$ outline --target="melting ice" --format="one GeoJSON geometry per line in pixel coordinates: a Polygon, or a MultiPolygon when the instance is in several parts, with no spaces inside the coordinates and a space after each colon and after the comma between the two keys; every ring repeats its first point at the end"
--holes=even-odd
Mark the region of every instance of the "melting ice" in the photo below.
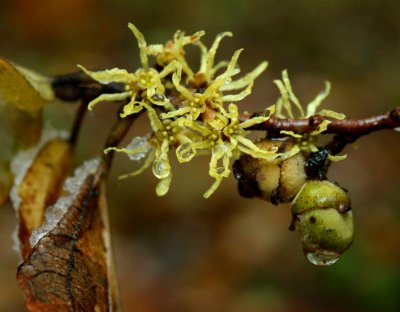
{"type": "Polygon", "coordinates": [[[60,197],[58,201],[53,205],[47,208],[45,213],[44,220],[43,224],[32,232],[30,239],[30,243],[33,248],[37,244],[39,240],[55,227],[68,210],[74,200],[79,192],[84,182],[89,174],[93,173],[97,170],[101,160],[97,158],[86,162],[81,166],[74,171],[74,176],[67,179],[64,184],[64,188],[68,193],[68,195],[60,197]]]}

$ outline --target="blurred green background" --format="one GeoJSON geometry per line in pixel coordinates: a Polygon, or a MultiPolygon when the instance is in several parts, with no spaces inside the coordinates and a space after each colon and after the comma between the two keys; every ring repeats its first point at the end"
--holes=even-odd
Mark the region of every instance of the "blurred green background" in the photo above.
{"type": "MultiPolygon", "coordinates": [[[[128,161],[124,155],[117,155],[108,188],[110,216],[122,304],[125,311],[156,312],[228,311],[238,312],[281,311],[398,311],[400,307],[400,143],[400,134],[392,131],[383,131],[361,139],[353,146],[346,149],[349,158],[332,166],[328,176],[348,189],[352,199],[356,223],[356,238],[354,244],[334,266],[326,268],[313,267],[303,256],[298,235],[287,230],[290,222],[290,207],[284,205],[276,207],[256,199],[243,199],[238,195],[234,178],[227,179],[209,200],[202,199],[202,194],[213,181],[207,176],[207,157],[197,159],[188,165],[173,165],[174,178],[170,193],[161,199],[154,194],[155,181],[150,172],[129,180],[117,181],[118,175],[135,169],[137,164],[128,161]]],[[[253,93],[241,105],[243,110],[256,111],[274,103],[279,93],[272,83],[284,68],[288,69],[297,95],[306,103],[322,89],[324,80],[331,80],[332,91],[324,106],[354,117],[362,117],[390,110],[400,104],[400,2],[395,0],[367,1],[348,0],[250,1],[191,1],[65,0],[49,1],[2,0],[0,4],[0,55],[27,67],[46,74],[60,74],[75,71],[78,63],[92,69],[119,67],[134,70],[139,63],[137,44],[126,24],[132,21],[144,34],[149,43],[162,43],[170,38],[177,28],[192,33],[198,30],[206,30],[205,43],[210,44],[217,33],[227,30],[234,31],[234,37],[223,41],[217,58],[228,59],[235,49],[245,48],[239,63],[245,73],[266,58],[270,63],[268,70],[256,82],[253,93]]],[[[0,257],[0,311],[24,311],[22,292],[16,287],[15,276],[18,259],[12,248],[11,234],[16,224],[13,208],[6,206],[0,210],[0,238],[2,246],[0,257]]],[[[76,164],[98,154],[115,115],[115,105],[100,104],[86,119],[77,153],[76,164]]],[[[49,106],[46,113],[55,127],[67,127],[73,115],[73,105],[57,104],[49,106]]],[[[131,134],[147,133],[146,118],[135,124],[131,134]]],[[[196,63],[197,50],[189,51],[196,63]]]]}

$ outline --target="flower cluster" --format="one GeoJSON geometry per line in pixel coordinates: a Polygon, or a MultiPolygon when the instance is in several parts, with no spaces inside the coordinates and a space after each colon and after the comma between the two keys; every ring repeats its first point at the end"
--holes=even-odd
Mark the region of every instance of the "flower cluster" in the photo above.
{"type": "MultiPolygon", "coordinates": [[[[325,89],[318,94],[307,106],[306,111],[304,111],[303,107],[299,100],[294,93],[286,69],[282,73],[282,80],[275,80],[274,82],[278,88],[281,94],[275,105],[276,107],[276,117],[283,118],[292,118],[296,117],[293,111],[293,106],[298,110],[299,118],[308,118],[316,114],[334,119],[344,119],[345,115],[331,110],[323,109],[320,111],[316,111],[324,99],[329,95],[331,86],[327,80],[325,83],[325,89]]],[[[316,130],[306,134],[300,134],[289,131],[283,130],[279,133],[292,137],[296,139],[298,147],[305,153],[316,152],[318,151],[316,144],[319,135],[325,131],[332,120],[325,119],[324,121],[320,123],[316,130]]],[[[333,161],[338,161],[346,158],[346,155],[338,156],[329,155],[328,158],[333,161]]]]}
{"type": "MultiPolygon", "coordinates": [[[[248,74],[236,80],[232,78],[240,72],[237,63],[241,50],[237,50],[229,61],[215,62],[215,56],[220,43],[224,37],[233,36],[229,31],[218,35],[209,49],[200,40],[205,32],[201,31],[189,36],[180,31],[176,32],[172,40],[163,45],[148,45],[142,34],[132,23],[129,27],[138,41],[140,53],[141,67],[133,73],[117,68],[103,71],[93,72],[79,66],[85,73],[101,83],[117,82],[125,86],[124,92],[113,94],[103,94],[89,103],[89,109],[101,101],[125,101],[121,114],[122,118],[145,110],[150,121],[152,132],[144,137],[136,137],[126,148],[110,147],[105,150],[106,153],[112,150],[125,153],[133,160],[144,160],[143,166],[138,170],[122,177],[136,175],[152,165],[153,174],[160,180],[156,188],[156,193],[161,196],[167,193],[172,177],[170,161],[170,151],[175,149],[177,160],[182,163],[190,161],[195,155],[210,154],[209,175],[216,180],[205,193],[204,197],[209,197],[230,173],[229,165],[232,157],[237,158],[242,152],[254,157],[270,160],[287,158],[298,152],[298,148],[283,155],[276,149],[262,150],[246,137],[246,128],[265,121],[276,111],[274,105],[266,110],[263,116],[254,117],[243,122],[239,121],[238,106],[233,103],[241,100],[250,94],[254,80],[267,68],[267,62],[263,62],[248,74]],[[185,58],[185,48],[188,44],[198,46],[201,54],[200,67],[196,72],[192,70],[185,58]],[[155,66],[149,66],[149,57],[155,58],[155,66]]],[[[285,103],[277,106],[288,108],[285,103]]]]}

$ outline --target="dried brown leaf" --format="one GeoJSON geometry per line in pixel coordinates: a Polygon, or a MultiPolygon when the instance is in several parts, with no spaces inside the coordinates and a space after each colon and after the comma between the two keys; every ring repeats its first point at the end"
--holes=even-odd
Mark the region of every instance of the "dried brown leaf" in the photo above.
{"type": "Polygon", "coordinates": [[[42,224],[46,207],[50,206],[56,202],[60,195],[64,181],[71,171],[72,163],[72,148],[70,142],[60,139],[56,139],[47,143],[38,154],[25,175],[16,192],[19,199],[19,207],[16,207],[19,218],[18,238],[20,243],[22,258],[25,259],[31,251],[31,247],[29,241],[32,231],[42,224]]]}
{"type": "MultiPolygon", "coordinates": [[[[78,188],[77,184],[71,188],[77,187],[76,193],[72,194],[71,202],[65,207],[66,211],[50,229],[31,242],[38,240],[29,256],[19,267],[17,276],[20,286],[26,291],[26,304],[29,311],[113,311],[117,310],[115,297],[116,293],[111,266],[111,252],[107,220],[105,191],[101,162],[99,166],[86,172],[79,171],[75,175],[81,175],[82,183],[78,188]]],[[[53,216],[46,214],[46,222],[50,221],[53,216]]],[[[41,227],[46,227],[46,223],[41,227]]]]}
{"type": "Polygon", "coordinates": [[[40,137],[42,126],[42,109],[46,102],[43,98],[32,86],[25,77],[15,66],[5,59],[0,58],[0,145],[1,149],[0,158],[0,166],[2,169],[0,180],[0,207],[8,197],[7,195],[11,186],[10,179],[6,176],[10,175],[9,164],[12,158],[18,150],[30,147],[37,143],[40,137]]]}
{"type": "Polygon", "coordinates": [[[10,171],[9,165],[6,163],[0,163],[0,207],[7,201],[10,188],[12,184],[12,175],[10,171]]]}

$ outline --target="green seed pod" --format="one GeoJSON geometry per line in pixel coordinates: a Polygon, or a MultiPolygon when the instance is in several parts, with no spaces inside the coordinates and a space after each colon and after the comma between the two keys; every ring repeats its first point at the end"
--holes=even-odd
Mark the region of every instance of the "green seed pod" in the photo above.
{"type": "MultiPolygon", "coordinates": [[[[285,203],[290,202],[296,195],[306,180],[306,176],[304,168],[305,164],[305,158],[302,153],[298,153],[294,156],[282,161],[278,159],[274,161],[269,161],[264,159],[254,158],[249,155],[244,155],[238,160],[234,164],[233,168],[235,177],[238,181],[238,186],[240,194],[244,197],[259,197],[274,204],[285,203]]],[[[279,152],[286,152],[292,149],[294,144],[291,140],[280,141],[273,141],[264,139],[255,143],[259,148],[267,150],[278,148],[279,152]]]]}
{"type": "Polygon", "coordinates": [[[301,236],[303,251],[309,261],[314,264],[323,266],[330,265],[336,262],[344,251],[350,246],[353,241],[354,235],[354,225],[350,199],[346,192],[337,185],[326,180],[322,181],[307,181],[299,192],[293,202],[292,209],[293,221],[292,228],[297,229],[301,236]]]}

